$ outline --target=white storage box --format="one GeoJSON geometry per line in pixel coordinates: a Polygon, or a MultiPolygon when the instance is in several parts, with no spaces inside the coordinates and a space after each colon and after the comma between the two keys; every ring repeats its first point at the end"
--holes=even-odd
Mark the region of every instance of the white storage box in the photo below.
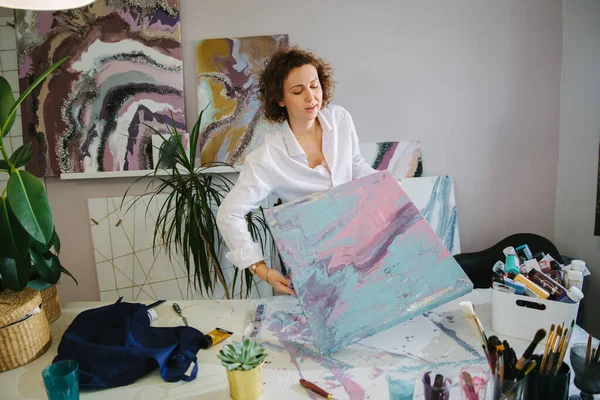
{"type": "Polygon", "coordinates": [[[550,300],[545,300],[527,296],[517,295],[496,290],[492,290],[491,308],[492,316],[492,330],[499,334],[505,335],[526,340],[532,340],[539,329],[543,328],[548,332],[552,324],[559,325],[564,323],[565,327],[570,327],[572,321],[576,320],[580,303],[566,303],[550,300]]]}

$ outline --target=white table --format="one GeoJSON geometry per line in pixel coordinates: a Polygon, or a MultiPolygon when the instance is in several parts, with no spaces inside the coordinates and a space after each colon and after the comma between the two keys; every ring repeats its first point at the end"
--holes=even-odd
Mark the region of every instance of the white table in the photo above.
{"type": "MultiPolygon", "coordinates": [[[[189,324],[206,333],[217,327],[236,332],[231,340],[239,340],[244,329],[253,317],[257,304],[267,304],[266,318],[256,339],[265,346],[269,355],[264,366],[264,399],[316,399],[320,398],[302,388],[298,382],[300,377],[316,383],[338,399],[388,399],[386,373],[392,372],[398,377],[415,380],[415,399],[423,398],[420,379],[423,373],[429,370],[453,377],[451,399],[461,399],[457,374],[463,366],[477,364],[486,367],[486,361],[481,351],[477,351],[478,343],[458,306],[459,301],[472,300],[488,336],[492,335],[489,290],[476,290],[459,299],[344,349],[328,357],[321,357],[311,342],[310,331],[299,311],[296,298],[281,296],[257,300],[203,301],[178,301],[189,324]]],[[[216,355],[223,345],[222,341],[212,348],[198,352],[199,370],[197,378],[190,382],[171,383],[163,382],[157,370],[128,386],[98,391],[85,391],[81,393],[82,399],[229,399],[226,373],[216,355]]],[[[46,399],[41,372],[55,357],[60,338],[68,325],[80,311],[110,303],[104,302],[64,304],[61,317],[51,325],[53,345],[42,357],[22,367],[0,374],[0,399],[46,399]]],[[[182,323],[171,307],[172,302],[167,302],[156,308],[159,316],[152,326],[174,326],[182,323]]],[[[502,339],[507,339],[519,357],[529,343],[525,341],[498,335],[502,339]]],[[[585,342],[588,336],[581,328],[576,327],[571,343],[585,342]]],[[[570,393],[580,393],[573,385],[570,393]]]]}

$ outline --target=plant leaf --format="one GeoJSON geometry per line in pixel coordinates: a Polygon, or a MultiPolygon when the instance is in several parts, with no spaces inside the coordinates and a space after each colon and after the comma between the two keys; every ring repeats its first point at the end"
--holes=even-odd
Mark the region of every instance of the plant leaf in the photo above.
{"type": "Polygon", "coordinates": [[[24,289],[29,281],[31,276],[31,263],[29,257],[22,258],[17,261],[11,258],[5,257],[0,257],[0,275],[2,278],[2,284],[4,288],[8,288],[15,291],[19,291],[24,289]]]}
{"type": "Polygon", "coordinates": [[[10,167],[8,163],[4,160],[0,160],[0,170],[10,171],[10,167]]]}
{"type": "Polygon", "coordinates": [[[57,62],[51,66],[40,75],[21,95],[14,103],[10,109],[5,121],[2,123],[1,130],[3,137],[8,132],[7,128],[12,117],[13,123],[16,114],[16,110],[25,99],[44,79],[64,62],[70,56],[67,56],[57,62]]]}
{"type": "Polygon", "coordinates": [[[33,155],[30,149],[31,145],[31,142],[28,142],[16,149],[10,157],[9,161],[15,168],[19,168],[24,166],[29,163],[33,155]]]}
{"type": "Polygon", "coordinates": [[[35,177],[27,171],[15,170],[10,177],[7,186],[8,199],[11,207],[16,217],[21,225],[33,239],[41,243],[48,244],[51,240],[54,228],[53,222],[53,218],[47,196],[41,182],[35,177]]]}
{"type": "Polygon", "coordinates": [[[7,201],[6,197],[0,197],[0,254],[15,259],[20,259],[28,255],[28,250],[30,243],[30,237],[17,220],[11,209],[10,205],[7,201]]]}
{"type": "Polygon", "coordinates": [[[78,282],[74,276],[61,264],[60,268],[62,273],[63,273],[67,275],[73,279],[73,280],[78,286],[78,282]]]}
{"type": "Polygon", "coordinates": [[[0,132],[3,137],[7,135],[11,128],[15,120],[15,115],[13,115],[9,118],[11,108],[15,102],[13,90],[7,80],[2,76],[0,76],[0,132]]]}
{"type": "MultiPolygon", "coordinates": [[[[52,236],[51,243],[54,248],[56,251],[57,255],[60,255],[60,251],[61,247],[60,239],[56,232],[56,228],[54,227],[53,235],[52,236]]],[[[75,280],[72,276],[71,277],[75,280]]]]}
{"type": "Polygon", "coordinates": [[[234,370],[242,365],[240,364],[242,363],[231,363],[233,364],[228,364],[227,367],[229,370],[230,371],[234,370]]]}
{"type": "Polygon", "coordinates": [[[34,266],[43,281],[52,284],[56,284],[60,278],[61,270],[61,266],[57,256],[47,251],[44,256],[33,249],[30,249],[30,253],[34,262],[34,266]]]}

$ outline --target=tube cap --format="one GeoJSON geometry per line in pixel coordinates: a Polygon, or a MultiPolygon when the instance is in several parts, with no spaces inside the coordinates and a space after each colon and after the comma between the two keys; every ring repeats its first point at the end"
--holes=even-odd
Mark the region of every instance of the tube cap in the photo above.
{"type": "Polygon", "coordinates": [[[577,303],[583,299],[584,298],[584,294],[583,293],[578,287],[573,286],[568,289],[567,294],[570,299],[574,302],[577,303]]]}
{"type": "Polygon", "coordinates": [[[514,254],[509,254],[506,258],[505,272],[508,273],[520,274],[520,270],[517,264],[517,258],[514,254]]]}

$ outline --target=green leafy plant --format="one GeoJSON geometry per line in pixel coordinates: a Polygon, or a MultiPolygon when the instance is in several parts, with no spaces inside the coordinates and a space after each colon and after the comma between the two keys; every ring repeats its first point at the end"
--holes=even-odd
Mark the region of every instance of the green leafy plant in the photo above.
{"type": "MultiPolygon", "coordinates": [[[[185,138],[179,131],[174,121],[165,127],[166,135],[146,124],[154,135],[159,135],[162,140],[158,160],[154,160],[154,171],[136,180],[126,191],[121,202],[122,207],[132,186],[145,177],[152,177],[143,194],[135,197],[128,207],[128,211],[137,201],[149,195],[148,208],[156,195],[165,194],[166,199],[159,209],[153,233],[153,251],[163,247],[171,261],[175,254],[181,254],[187,274],[193,281],[194,288],[202,295],[212,295],[217,287],[221,286],[224,290],[226,298],[249,296],[254,283],[254,277],[248,269],[241,270],[235,269],[232,283],[226,281],[221,261],[221,253],[225,245],[216,223],[217,210],[225,196],[233,186],[233,182],[215,168],[229,165],[224,163],[214,162],[198,165],[196,157],[201,133],[200,129],[204,110],[200,114],[188,138],[189,146],[184,145],[185,138]]],[[[253,239],[265,249],[270,233],[262,208],[246,216],[249,231],[253,239]]]]}
{"type": "Polygon", "coordinates": [[[221,360],[221,364],[226,367],[229,371],[248,371],[253,369],[262,364],[268,355],[263,347],[260,347],[257,342],[248,338],[243,338],[242,341],[232,343],[225,346],[220,351],[217,357],[221,360]]]}
{"type": "Polygon", "coordinates": [[[9,156],[3,140],[15,122],[17,109],[24,100],[44,79],[64,62],[66,57],[51,66],[34,81],[15,102],[12,88],[5,78],[0,75],[0,151],[4,160],[0,159],[0,173],[9,175],[7,185],[0,197],[0,290],[9,289],[16,291],[24,289],[30,280],[38,278],[52,284],[57,283],[62,273],[69,275],[77,282],[74,278],[61,264],[58,257],[60,250],[60,240],[55,228],[52,213],[44,187],[40,180],[28,172],[20,169],[28,164],[32,157],[31,143],[27,143],[17,149],[9,156]]]}

